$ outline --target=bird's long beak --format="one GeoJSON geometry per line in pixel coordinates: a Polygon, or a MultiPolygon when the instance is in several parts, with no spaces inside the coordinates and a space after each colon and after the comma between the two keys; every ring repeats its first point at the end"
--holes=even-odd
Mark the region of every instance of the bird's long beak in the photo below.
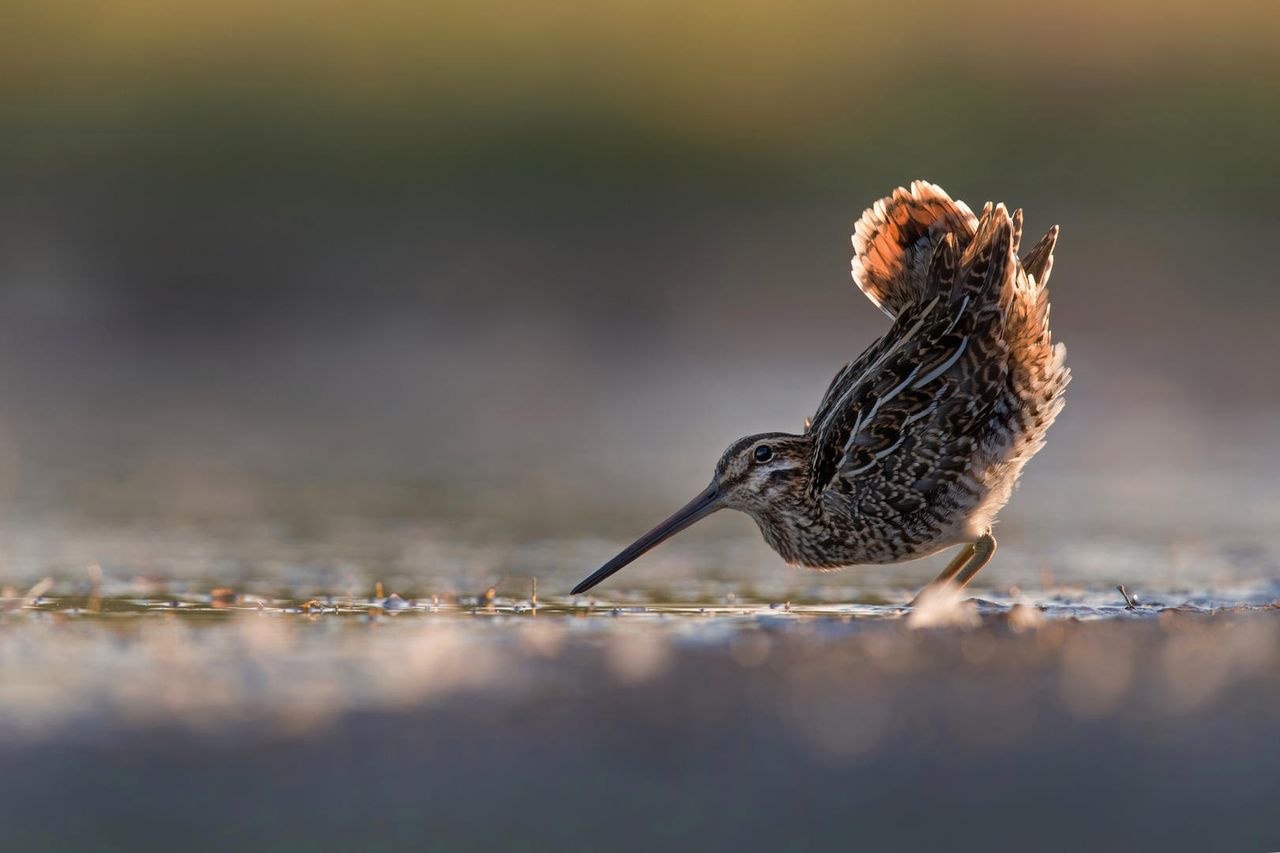
{"type": "Polygon", "coordinates": [[[575,587],[570,594],[577,595],[589,590],[656,546],[708,515],[721,508],[718,482],[713,481],[707,488],[686,505],[644,535],[575,587]]]}

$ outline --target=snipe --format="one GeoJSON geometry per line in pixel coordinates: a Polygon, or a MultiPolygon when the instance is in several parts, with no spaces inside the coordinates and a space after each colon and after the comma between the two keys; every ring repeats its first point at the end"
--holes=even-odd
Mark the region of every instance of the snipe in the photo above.
{"type": "Polygon", "coordinates": [[[912,560],[961,544],[965,547],[933,583],[966,585],[990,559],[996,547],[990,526],[1008,499],[1024,465],[1042,447],[1047,430],[1061,409],[1070,374],[1064,363],[1065,347],[1051,341],[1047,285],[1058,231],[1056,226],[1019,259],[1022,213],[987,204],[980,219],[934,184],[918,181],[877,202],[861,216],[853,236],[852,276],[862,292],[894,322],[887,333],[836,375],[802,434],[766,433],[739,439],[723,453],[709,486],[691,502],[632,544],[573,589],[573,595],[587,591],[655,546],[713,512],[729,507],[753,517],[768,543],[790,564],[819,569],[912,560]]]}

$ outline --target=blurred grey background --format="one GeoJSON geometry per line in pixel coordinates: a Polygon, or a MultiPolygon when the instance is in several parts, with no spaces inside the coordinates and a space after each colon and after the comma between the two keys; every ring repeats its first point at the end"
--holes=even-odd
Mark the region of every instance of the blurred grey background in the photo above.
{"type": "MultiPolygon", "coordinates": [[[[1006,28],[947,3],[882,8],[850,3],[422,4],[389,0],[347,7],[303,2],[193,4],[180,12],[157,0],[80,5],[8,0],[0,77],[0,580],[71,570],[95,559],[165,573],[187,558],[215,577],[241,558],[306,560],[307,550],[359,566],[391,554],[412,572],[469,573],[468,560],[439,545],[587,541],[580,549],[533,558],[533,570],[574,575],[701,487],[724,444],[750,431],[801,428],[835,370],[888,326],[848,280],[849,230],[863,208],[899,184],[926,177],[975,207],[994,199],[1025,208],[1030,232],[1063,226],[1053,281],[1054,327],[1075,374],[1066,409],[1003,519],[1001,545],[1034,556],[1052,539],[1096,546],[1103,561],[1131,540],[1160,543],[1153,571],[1214,572],[1225,560],[1262,576],[1280,573],[1270,539],[1280,507],[1280,393],[1275,199],[1280,188],[1279,18],[1270,4],[1169,2],[1156,13],[1112,4],[997,5],[1006,28]],[[409,529],[423,550],[386,545],[409,529]]],[[[746,542],[738,556],[776,565],[746,520],[722,514],[688,540],[746,542]]],[[[487,565],[481,575],[527,569],[487,565]]]]}

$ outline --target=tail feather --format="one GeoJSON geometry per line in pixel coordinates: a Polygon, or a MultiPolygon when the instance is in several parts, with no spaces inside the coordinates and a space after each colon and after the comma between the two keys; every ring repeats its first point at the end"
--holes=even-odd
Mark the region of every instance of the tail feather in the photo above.
{"type": "Polygon", "coordinates": [[[954,233],[947,233],[938,243],[932,254],[925,276],[926,280],[932,282],[939,292],[946,291],[952,299],[959,297],[959,281],[958,277],[959,253],[954,233]]]}
{"type": "Polygon", "coordinates": [[[1012,215],[1012,226],[1013,230],[1011,238],[1012,250],[1015,256],[1019,253],[1023,224],[1023,212],[1021,208],[1017,208],[1012,215]]]}
{"type": "Polygon", "coordinates": [[[973,236],[977,219],[965,204],[951,199],[940,187],[923,181],[914,181],[909,189],[899,187],[889,196],[878,201],[862,215],[855,227],[852,241],[855,253],[851,265],[853,278],[864,294],[887,315],[894,318],[910,305],[932,298],[934,290],[927,277],[928,266],[941,239],[948,233],[956,234],[959,245],[965,246],[973,236]]]}
{"type": "Polygon", "coordinates": [[[959,279],[970,298],[967,304],[975,317],[999,318],[1000,335],[1006,349],[1011,381],[1027,408],[1028,428],[1046,426],[1061,407],[1061,397],[1071,375],[1064,365],[1065,347],[1053,342],[1049,326],[1049,293],[1045,285],[1052,261],[1052,249],[1058,232],[1055,227],[1028,254],[1029,267],[1019,262],[1016,252],[1021,223],[1020,211],[1011,217],[1003,204],[986,205],[975,235],[960,259],[959,279]]]}
{"type": "Polygon", "coordinates": [[[1047,424],[1061,407],[1061,396],[1071,374],[1064,364],[1065,347],[1053,341],[1048,325],[1049,303],[1047,286],[1059,228],[1052,228],[1018,261],[1024,217],[1020,209],[1010,214],[1005,205],[986,203],[979,218],[962,202],[951,199],[940,187],[917,180],[909,189],[899,188],[867,210],[857,224],[854,235],[853,277],[867,297],[893,319],[910,305],[923,303],[942,292],[955,301],[965,294],[965,309],[974,320],[997,334],[1009,357],[1010,379],[1031,401],[1028,416],[1047,424]]]}
{"type": "Polygon", "coordinates": [[[1053,261],[1053,252],[1060,229],[1055,224],[1027,254],[1022,261],[1023,267],[1029,275],[1033,276],[1037,283],[1042,287],[1047,285],[1053,261]]]}
{"type": "Polygon", "coordinates": [[[1065,345],[1053,341],[1049,323],[1050,304],[1047,283],[1052,264],[1052,251],[1058,232],[1056,225],[1031,250],[1023,263],[1014,265],[1014,284],[1005,303],[1005,339],[1009,348],[1013,370],[1011,378],[1022,399],[1027,400],[1027,415],[1034,420],[1035,425],[1047,428],[1062,406],[1063,393],[1070,380],[1070,371],[1065,365],[1065,345]]]}
{"type": "Polygon", "coordinates": [[[999,298],[1005,294],[1011,284],[1016,260],[1014,253],[1015,223],[1002,203],[994,206],[987,204],[975,234],[960,258],[960,277],[963,289],[975,298],[970,303],[976,307],[985,299],[999,298]]]}

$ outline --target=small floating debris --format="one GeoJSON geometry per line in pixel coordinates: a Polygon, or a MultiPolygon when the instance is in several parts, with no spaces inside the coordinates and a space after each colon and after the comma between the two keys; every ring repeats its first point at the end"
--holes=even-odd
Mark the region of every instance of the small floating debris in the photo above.
{"type": "Polygon", "coordinates": [[[229,587],[219,587],[210,590],[210,603],[213,607],[218,608],[230,607],[238,602],[239,597],[235,590],[229,587]]]}
{"type": "Polygon", "coordinates": [[[649,612],[649,608],[642,606],[615,606],[609,609],[610,616],[617,616],[631,614],[644,614],[649,612]]]}
{"type": "Polygon", "coordinates": [[[1124,584],[1119,584],[1116,588],[1123,597],[1126,603],[1126,609],[1131,611],[1136,609],[1139,605],[1136,599],[1129,593],[1124,584]]]}
{"type": "Polygon", "coordinates": [[[382,602],[382,608],[387,611],[402,611],[409,608],[410,604],[403,599],[398,593],[393,593],[382,602]]]}

